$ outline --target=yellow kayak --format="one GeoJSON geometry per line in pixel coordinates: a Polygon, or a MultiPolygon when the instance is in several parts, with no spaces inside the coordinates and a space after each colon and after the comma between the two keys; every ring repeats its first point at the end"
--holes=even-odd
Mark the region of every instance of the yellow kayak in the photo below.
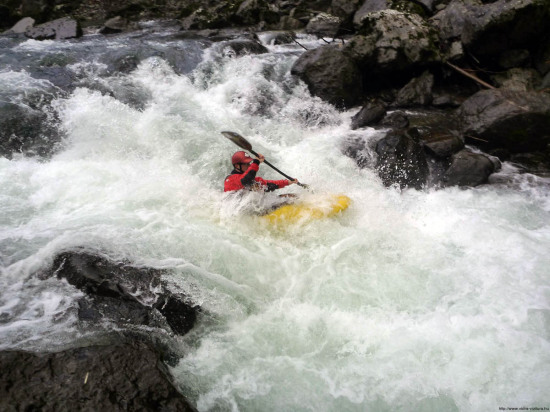
{"type": "Polygon", "coordinates": [[[311,199],[293,204],[284,205],[261,217],[272,224],[291,223],[295,223],[326,218],[334,216],[347,209],[351,202],[350,198],[344,195],[329,195],[314,201],[311,199]]]}

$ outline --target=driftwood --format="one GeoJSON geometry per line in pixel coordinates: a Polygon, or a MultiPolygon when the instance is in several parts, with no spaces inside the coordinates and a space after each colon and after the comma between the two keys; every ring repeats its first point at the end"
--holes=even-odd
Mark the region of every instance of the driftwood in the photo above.
{"type": "Polygon", "coordinates": [[[448,62],[446,62],[447,65],[462,74],[472,79],[481,85],[487,88],[492,89],[496,89],[495,87],[487,83],[480,79],[476,76],[452,64],[448,62]]]}

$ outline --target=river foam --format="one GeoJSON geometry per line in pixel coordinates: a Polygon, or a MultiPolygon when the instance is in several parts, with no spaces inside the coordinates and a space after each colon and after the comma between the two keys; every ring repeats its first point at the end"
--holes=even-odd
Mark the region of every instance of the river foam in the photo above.
{"type": "MultiPolygon", "coordinates": [[[[375,130],[349,131],[350,113],[343,113],[309,94],[306,87],[292,78],[288,72],[300,49],[271,45],[269,54],[228,58],[206,49],[203,60],[190,75],[179,75],[168,61],[155,56],[145,59],[129,74],[102,77],[101,82],[139,90],[146,99],[141,106],[127,104],[112,95],[84,85],[52,101],[63,135],[62,148],[47,161],[26,158],[0,159],[0,228],[2,296],[0,333],[4,347],[55,349],[87,334],[75,317],[75,301],[81,294],[63,282],[33,278],[59,251],[80,247],[172,271],[170,281],[203,307],[204,313],[195,329],[179,341],[186,354],[172,370],[183,392],[202,410],[429,411],[435,410],[486,411],[514,405],[546,406],[550,370],[549,205],[547,182],[517,174],[518,185],[487,185],[476,189],[404,190],[385,188],[372,170],[359,168],[341,152],[342,143],[352,136],[375,140],[375,130]],[[219,133],[231,129],[247,137],[276,166],[312,186],[318,192],[346,193],[353,203],[342,216],[278,230],[261,223],[258,218],[233,212],[239,205],[223,200],[222,187],[235,147],[219,133]]],[[[70,66],[82,76],[98,76],[96,58],[70,66]]],[[[278,175],[262,164],[261,176],[278,180],[278,175]]],[[[29,50],[54,45],[31,42],[21,46],[29,50]]],[[[302,190],[294,185],[285,191],[300,194],[302,190]]]]}

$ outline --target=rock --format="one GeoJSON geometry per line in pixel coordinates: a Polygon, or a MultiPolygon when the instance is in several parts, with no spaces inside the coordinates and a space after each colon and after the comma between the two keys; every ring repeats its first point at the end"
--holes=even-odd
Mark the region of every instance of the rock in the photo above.
{"type": "Polygon", "coordinates": [[[392,10],[369,13],[363,18],[357,26],[359,35],[353,37],[345,46],[345,53],[358,63],[364,72],[368,73],[365,85],[367,89],[376,88],[382,79],[389,79],[393,73],[409,76],[412,71],[440,61],[440,57],[438,49],[438,41],[436,33],[417,15],[403,13],[392,10]]]}
{"type": "Polygon", "coordinates": [[[523,0],[519,1],[499,0],[494,2],[473,7],[472,11],[468,15],[462,33],[462,41],[467,50],[479,59],[490,61],[494,58],[498,58],[502,52],[513,49],[532,49],[538,46],[540,39],[550,35],[550,26],[548,22],[550,18],[550,3],[546,0],[523,0]]]}
{"type": "Polygon", "coordinates": [[[369,13],[382,11],[385,10],[395,10],[400,12],[418,14],[422,16],[424,15],[423,7],[415,2],[404,0],[365,0],[359,9],[358,9],[353,18],[353,24],[358,27],[361,23],[361,20],[366,17],[369,13]]]}
{"type": "Polygon", "coordinates": [[[23,410],[30,411],[125,411],[132,410],[152,411],[193,411],[194,409],[174,387],[168,378],[169,374],[155,350],[143,342],[135,341],[114,343],[108,346],[89,346],[56,353],[44,353],[38,354],[21,351],[8,351],[0,352],[0,367],[3,371],[0,380],[0,410],[9,411],[23,410]]]}
{"type": "Polygon", "coordinates": [[[306,32],[310,34],[314,34],[320,37],[329,37],[333,38],[336,37],[342,23],[342,19],[338,17],[325,13],[321,13],[316,16],[310,20],[306,27],[306,32]]]}
{"type": "Polygon", "coordinates": [[[331,7],[331,13],[336,16],[342,18],[344,21],[352,19],[355,13],[358,9],[362,1],[363,0],[332,0],[331,7]]]}
{"type": "Polygon", "coordinates": [[[529,62],[530,58],[530,54],[529,50],[523,49],[514,49],[510,50],[506,50],[501,53],[498,62],[500,67],[507,69],[524,66],[529,62]]]}
{"type": "Polygon", "coordinates": [[[413,79],[399,91],[396,99],[393,103],[393,106],[398,107],[423,106],[431,104],[433,99],[432,91],[434,84],[434,76],[429,71],[425,71],[420,77],[413,79]]]}
{"type": "Polygon", "coordinates": [[[403,129],[409,127],[409,120],[405,113],[398,111],[393,112],[389,113],[384,117],[380,123],[381,126],[385,126],[390,127],[397,129],[403,129]]]}
{"type": "Polygon", "coordinates": [[[525,153],[515,154],[510,157],[510,161],[520,166],[521,166],[523,172],[530,173],[545,177],[550,177],[550,153],[546,152],[533,152],[531,153],[525,153]]]}
{"type": "Polygon", "coordinates": [[[280,16],[276,12],[271,10],[268,2],[264,0],[245,0],[240,5],[235,15],[235,19],[239,24],[251,26],[263,21],[269,24],[278,24],[280,16]]]}
{"type": "Polygon", "coordinates": [[[541,39],[541,46],[535,54],[534,65],[538,72],[543,76],[544,76],[550,73],[550,36],[548,36],[544,39],[541,39]]]}
{"type": "Polygon", "coordinates": [[[132,266],[128,264],[111,262],[101,257],[82,252],[66,252],[56,257],[51,269],[40,274],[41,279],[54,276],[65,279],[72,285],[86,293],[87,298],[79,302],[79,315],[81,319],[95,321],[99,319],[105,319],[110,321],[158,327],[164,327],[162,316],[173,332],[182,335],[188,332],[193,326],[200,308],[187,300],[185,296],[169,292],[161,281],[161,277],[165,274],[162,270],[132,266]]]}
{"type": "Polygon", "coordinates": [[[254,40],[240,40],[236,39],[238,40],[233,40],[221,43],[222,49],[224,50],[224,54],[228,53],[234,56],[241,56],[249,54],[260,54],[267,53],[269,50],[258,41],[254,40]],[[233,53],[230,53],[226,50],[230,48],[233,53]]]}
{"type": "Polygon", "coordinates": [[[442,183],[444,187],[455,186],[465,186],[474,187],[488,182],[489,176],[497,170],[492,160],[483,154],[473,153],[467,150],[463,150],[452,156],[450,166],[444,174],[442,178],[442,183]]]}
{"type": "Polygon", "coordinates": [[[298,30],[306,26],[305,25],[305,24],[299,20],[295,18],[288,16],[282,16],[277,27],[280,30],[298,30]]]}
{"type": "Polygon", "coordinates": [[[428,181],[429,170],[425,154],[421,144],[418,132],[414,128],[404,131],[392,132],[378,142],[376,146],[376,152],[379,156],[377,166],[379,175],[386,186],[398,185],[401,189],[411,187],[417,189],[422,189],[428,181]]]}
{"type": "Polygon", "coordinates": [[[32,108],[27,105],[21,105],[13,103],[4,102],[0,102],[0,156],[4,156],[10,158],[17,153],[22,153],[28,156],[36,155],[43,156],[47,156],[55,150],[55,144],[59,139],[56,133],[55,128],[45,112],[32,108]]]}
{"type": "Polygon", "coordinates": [[[37,40],[55,39],[57,40],[75,38],[82,36],[82,30],[79,24],[76,20],[69,18],[62,18],[33,27],[25,32],[25,36],[37,40]]]}
{"type": "Polygon", "coordinates": [[[291,69],[291,73],[297,76],[307,84],[310,91],[313,95],[318,96],[339,107],[351,107],[359,101],[362,95],[362,76],[355,62],[338,48],[333,46],[323,46],[316,49],[307,51],[300,56],[291,69]]]}
{"type": "Polygon", "coordinates": [[[385,116],[386,112],[386,105],[382,102],[378,100],[374,100],[364,105],[361,109],[356,115],[352,117],[351,129],[354,130],[362,127],[369,126],[376,124],[385,116]]]}
{"type": "Polygon", "coordinates": [[[429,130],[422,134],[422,140],[426,151],[437,158],[442,159],[446,159],[464,148],[464,140],[460,137],[450,131],[447,131],[435,129],[436,130],[429,130]]]}
{"type": "Polygon", "coordinates": [[[273,32],[267,35],[265,42],[272,45],[290,44],[294,43],[296,36],[294,32],[290,31],[283,31],[279,32],[273,32]]]}
{"type": "Polygon", "coordinates": [[[530,91],[535,90],[542,80],[538,72],[534,69],[529,69],[515,68],[503,73],[499,73],[492,76],[492,79],[499,88],[510,90],[523,91],[530,91]]]}
{"type": "Polygon", "coordinates": [[[446,40],[460,38],[462,34],[467,21],[474,13],[474,6],[471,2],[467,2],[460,0],[454,0],[446,7],[433,16],[429,21],[431,25],[435,27],[438,31],[440,38],[446,40]]]}
{"type": "Polygon", "coordinates": [[[491,148],[504,148],[513,153],[545,150],[550,141],[550,95],[543,93],[514,91],[499,89],[480,91],[465,101],[456,112],[463,134],[466,138],[474,137],[474,143],[491,148]]]}
{"type": "Polygon", "coordinates": [[[35,21],[33,18],[29,17],[25,17],[17,22],[12,28],[4,32],[4,34],[12,34],[10,33],[21,34],[26,32],[26,31],[31,29],[34,25],[35,21]]]}
{"type": "Polygon", "coordinates": [[[128,20],[120,16],[116,16],[106,21],[103,27],[98,31],[102,34],[111,34],[120,33],[128,29],[129,24],[128,20]]]}

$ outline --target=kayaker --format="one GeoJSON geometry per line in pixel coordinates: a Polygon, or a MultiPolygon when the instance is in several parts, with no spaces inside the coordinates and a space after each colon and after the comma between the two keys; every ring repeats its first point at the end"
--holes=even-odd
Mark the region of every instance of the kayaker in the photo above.
{"type": "Polygon", "coordinates": [[[260,191],[269,192],[283,188],[289,185],[298,183],[298,179],[290,180],[286,179],[280,180],[266,180],[256,176],[260,165],[265,159],[263,155],[258,153],[257,157],[255,160],[243,151],[239,151],[234,153],[231,160],[234,168],[230,175],[226,177],[224,184],[224,192],[228,192],[246,189],[254,191],[260,191]]]}

